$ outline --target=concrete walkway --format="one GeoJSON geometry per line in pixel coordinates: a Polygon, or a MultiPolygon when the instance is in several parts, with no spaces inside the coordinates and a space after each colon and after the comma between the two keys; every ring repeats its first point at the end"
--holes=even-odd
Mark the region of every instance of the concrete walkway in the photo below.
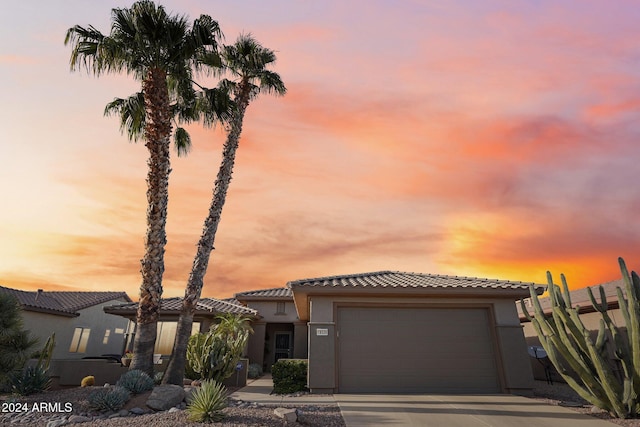
{"type": "Polygon", "coordinates": [[[589,416],[580,414],[570,409],[546,404],[536,400],[512,395],[440,395],[418,394],[413,395],[365,394],[348,394],[288,396],[272,395],[273,383],[270,375],[265,375],[259,379],[253,380],[245,387],[231,394],[233,399],[269,405],[290,405],[294,406],[315,405],[331,405],[338,404],[347,427],[374,426],[383,426],[406,427],[411,426],[432,427],[614,427],[612,423],[589,416]]]}
{"type": "Polygon", "coordinates": [[[301,396],[291,396],[271,394],[273,387],[273,382],[270,374],[266,374],[257,380],[249,380],[251,382],[241,389],[231,394],[233,399],[269,405],[335,405],[336,401],[332,395],[314,395],[310,394],[301,396]]]}

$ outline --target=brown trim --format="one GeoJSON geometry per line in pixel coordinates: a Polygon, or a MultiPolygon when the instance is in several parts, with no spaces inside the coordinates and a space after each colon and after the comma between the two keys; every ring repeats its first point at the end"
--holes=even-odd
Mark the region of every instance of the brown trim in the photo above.
{"type": "Polygon", "coordinates": [[[339,288],[317,287],[292,287],[294,303],[300,320],[310,320],[310,297],[331,297],[335,298],[346,297],[389,298],[401,298],[405,299],[409,297],[442,298],[472,298],[492,301],[498,299],[508,299],[514,302],[530,295],[528,288],[526,290],[521,288],[499,289],[489,287],[475,288],[451,287],[381,288],[339,288]]]}
{"type": "Polygon", "coordinates": [[[44,308],[28,306],[22,306],[22,310],[26,312],[36,312],[40,313],[56,315],[64,317],[76,317],[80,316],[80,313],[74,312],[76,313],[64,312],[52,309],[48,309],[44,308]]]}

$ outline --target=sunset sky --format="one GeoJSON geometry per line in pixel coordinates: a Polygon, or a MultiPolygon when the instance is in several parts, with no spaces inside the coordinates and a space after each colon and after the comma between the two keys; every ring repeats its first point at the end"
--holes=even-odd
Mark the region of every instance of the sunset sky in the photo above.
{"type": "MultiPolygon", "coordinates": [[[[281,74],[289,93],[284,97],[262,96],[249,106],[234,173],[202,295],[225,298],[238,291],[284,286],[287,281],[308,277],[392,270],[546,283],[545,272],[564,273],[573,288],[619,279],[617,257],[624,256],[630,269],[640,270],[640,9],[634,0],[409,1],[264,1],[162,0],[168,11],[187,14],[192,20],[205,13],[218,21],[229,44],[242,32],[249,32],[278,55],[273,70],[281,74]]],[[[95,76],[69,70],[70,48],[62,43],[67,29],[77,24],[109,32],[111,7],[129,7],[133,1],[48,0],[6,3],[0,18],[0,160],[0,285],[27,290],[114,290],[137,299],[145,228],[147,151],[142,143],[132,144],[119,131],[118,119],[101,114],[106,103],[140,89],[131,76],[95,76]]],[[[207,208],[224,138],[221,131],[191,126],[194,148],[187,158],[172,157],[164,296],[182,296],[207,208]]]]}

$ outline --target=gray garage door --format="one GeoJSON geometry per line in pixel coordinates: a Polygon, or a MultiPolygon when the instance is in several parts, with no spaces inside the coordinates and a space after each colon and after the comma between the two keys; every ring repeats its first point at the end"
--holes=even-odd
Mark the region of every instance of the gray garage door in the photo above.
{"type": "Polygon", "coordinates": [[[398,308],[338,307],[338,353],[339,391],[343,393],[356,392],[438,393],[494,393],[500,391],[493,344],[490,331],[488,310],[483,308],[398,308]]]}

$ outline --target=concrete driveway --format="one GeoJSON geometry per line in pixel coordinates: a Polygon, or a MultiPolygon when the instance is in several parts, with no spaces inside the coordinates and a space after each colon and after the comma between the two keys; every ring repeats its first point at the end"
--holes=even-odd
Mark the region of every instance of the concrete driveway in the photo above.
{"type": "Polygon", "coordinates": [[[397,395],[375,394],[334,394],[334,399],[338,403],[347,427],[368,426],[394,426],[451,427],[613,427],[614,424],[589,416],[580,414],[567,408],[545,404],[533,399],[510,395],[397,395]]]}

